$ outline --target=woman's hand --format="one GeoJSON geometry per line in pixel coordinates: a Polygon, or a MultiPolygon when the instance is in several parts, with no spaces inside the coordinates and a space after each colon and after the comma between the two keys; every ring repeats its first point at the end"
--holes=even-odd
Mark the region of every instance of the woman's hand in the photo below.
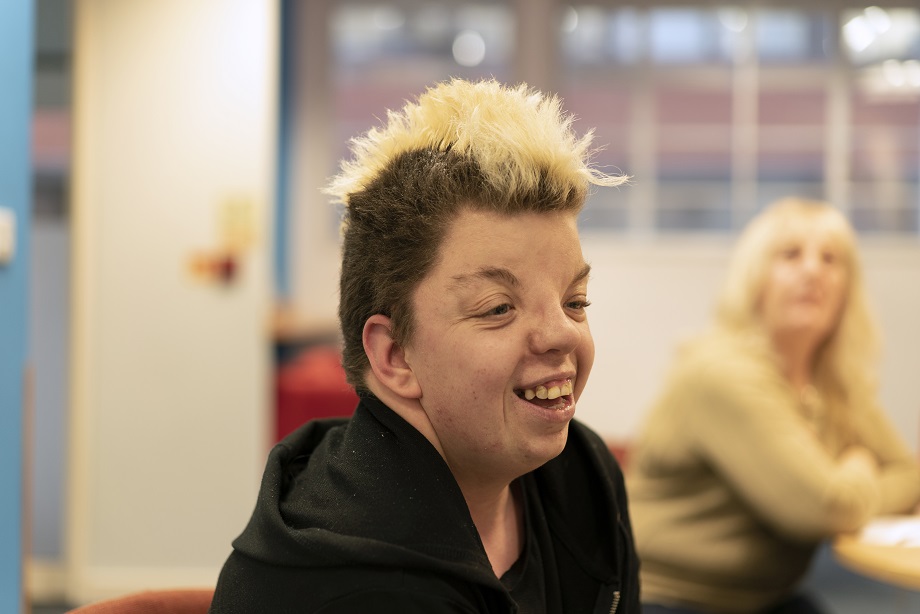
{"type": "Polygon", "coordinates": [[[875,455],[866,447],[859,445],[853,445],[844,450],[840,457],[840,465],[847,468],[860,468],[874,476],[877,476],[879,472],[879,462],[875,455]]]}

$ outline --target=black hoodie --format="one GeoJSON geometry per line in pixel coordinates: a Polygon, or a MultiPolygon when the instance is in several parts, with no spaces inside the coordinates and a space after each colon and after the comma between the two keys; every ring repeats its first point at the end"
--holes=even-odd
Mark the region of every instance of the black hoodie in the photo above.
{"type": "MultiPolygon", "coordinates": [[[[246,529],[233,543],[234,550],[222,568],[210,614],[267,613],[349,613],[372,612],[427,613],[519,612],[509,592],[494,574],[462,494],[446,463],[425,437],[375,397],[363,397],[351,419],[327,419],[308,422],[276,446],[269,457],[255,511],[246,529]]],[[[638,613],[638,572],[621,471],[598,435],[573,420],[566,447],[559,456],[521,479],[528,521],[536,529],[546,577],[546,613],[638,613]]]]}

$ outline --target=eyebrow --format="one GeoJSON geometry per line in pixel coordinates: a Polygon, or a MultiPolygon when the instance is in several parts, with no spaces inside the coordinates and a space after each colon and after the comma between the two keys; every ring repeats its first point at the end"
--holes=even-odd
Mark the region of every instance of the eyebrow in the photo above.
{"type": "MultiPolygon", "coordinates": [[[[465,287],[471,284],[475,280],[499,281],[511,286],[516,287],[520,285],[518,278],[507,268],[499,267],[483,267],[471,274],[461,274],[453,277],[453,287],[465,287]]],[[[586,263],[583,267],[574,277],[572,281],[573,285],[585,279],[589,276],[591,269],[591,265],[586,263]]]]}
{"type": "Polygon", "coordinates": [[[581,281],[587,278],[590,274],[591,268],[590,264],[585,263],[583,267],[579,272],[573,279],[573,284],[581,281]]]}
{"type": "Polygon", "coordinates": [[[516,287],[520,285],[518,278],[507,268],[499,267],[483,267],[471,274],[461,274],[453,277],[454,287],[465,287],[471,284],[475,280],[484,280],[499,281],[512,286],[516,287]]]}

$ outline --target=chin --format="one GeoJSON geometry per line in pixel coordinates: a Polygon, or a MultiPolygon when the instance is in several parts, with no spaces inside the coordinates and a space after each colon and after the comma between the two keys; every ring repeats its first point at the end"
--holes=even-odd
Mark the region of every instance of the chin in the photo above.
{"type": "Polygon", "coordinates": [[[566,445],[568,436],[568,424],[556,432],[546,435],[533,445],[530,450],[530,455],[534,460],[539,461],[539,466],[557,457],[564,449],[566,445]]]}

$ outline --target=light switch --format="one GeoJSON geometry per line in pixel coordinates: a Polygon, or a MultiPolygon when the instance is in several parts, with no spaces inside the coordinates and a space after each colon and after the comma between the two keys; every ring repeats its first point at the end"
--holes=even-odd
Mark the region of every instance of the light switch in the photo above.
{"type": "Polygon", "coordinates": [[[0,265],[5,265],[12,261],[15,253],[15,245],[16,233],[15,214],[12,209],[4,207],[0,207],[0,265]]]}

